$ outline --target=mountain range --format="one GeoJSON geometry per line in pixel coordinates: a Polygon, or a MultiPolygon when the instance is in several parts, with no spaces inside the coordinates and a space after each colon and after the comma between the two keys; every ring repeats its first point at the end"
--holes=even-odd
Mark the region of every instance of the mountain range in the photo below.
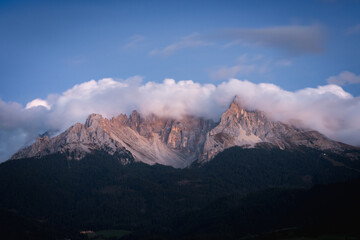
{"type": "Polygon", "coordinates": [[[144,116],[134,110],[129,116],[124,114],[108,119],[98,114],[91,114],[84,124],[77,123],[59,135],[51,138],[47,135],[36,138],[36,142],[13,155],[12,159],[35,157],[41,157],[51,154],[60,153],[66,155],[68,159],[81,159],[92,152],[97,151],[104,151],[113,156],[118,156],[119,160],[124,164],[135,161],[150,164],[159,164],[172,166],[178,168],[188,167],[194,162],[202,164],[211,160],[219,153],[230,147],[237,146],[245,148],[275,148],[291,150],[301,147],[306,147],[318,150],[325,150],[338,153],[357,148],[346,144],[334,141],[316,131],[301,128],[273,120],[262,111],[246,109],[241,103],[240,97],[236,96],[227,110],[223,113],[219,122],[194,116],[184,116],[179,119],[160,117],[154,114],[144,116]]]}
{"type": "Polygon", "coordinates": [[[109,120],[98,114],[91,114],[84,124],[77,123],[53,138],[46,134],[39,136],[33,144],[17,152],[10,160],[0,164],[0,236],[7,239],[193,239],[322,239],[321,234],[331,234],[334,239],[339,239],[335,235],[360,237],[358,225],[360,173],[360,148],[331,140],[319,132],[276,121],[261,111],[249,109],[243,106],[239,97],[235,97],[218,122],[194,116],[184,116],[179,119],[154,115],[143,115],[134,110],[129,116],[122,114],[109,120]],[[106,237],[100,234],[116,232],[121,235],[106,237]]]}

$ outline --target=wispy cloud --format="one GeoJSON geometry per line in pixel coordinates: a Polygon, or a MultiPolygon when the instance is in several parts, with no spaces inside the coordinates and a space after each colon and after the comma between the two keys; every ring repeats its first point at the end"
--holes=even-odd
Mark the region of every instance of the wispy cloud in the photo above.
{"type": "MultiPolygon", "coordinates": [[[[296,25],[284,26],[277,26],[265,28],[240,28],[223,30],[212,34],[203,34],[195,33],[182,38],[178,41],[174,42],[163,48],[151,50],[149,55],[161,55],[165,57],[169,56],[182,49],[213,45],[214,43],[222,41],[229,41],[223,46],[226,48],[239,44],[243,44],[247,46],[258,47],[266,47],[278,49],[292,55],[311,54],[318,54],[323,52],[324,48],[325,32],[325,28],[318,24],[307,26],[300,26],[296,25]]],[[[231,71],[236,71],[233,68],[231,71]]]]}
{"type": "Polygon", "coordinates": [[[244,44],[252,46],[258,46],[276,48],[291,54],[317,54],[323,52],[325,35],[325,30],[323,26],[315,24],[316,25],[304,26],[279,26],[264,28],[243,28],[224,30],[209,37],[212,38],[232,41],[226,45],[229,46],[236,44],[244,44]]]}
{"type": "Polygon", "coordinates": [[[275,62],[275,64],[279,66],[290,66],[292,65],[292,61],[288,59],[282,59],[275,62]]]}
{"type": "Polygon", "coordinates": [[[356,24],[358,25],[355,25],[351,27],[350,27],[346,30],[346,34],[356,34],[360,33],[360,24],[356,24]]]}
{"type": "Polygon", "coordinates": [[[145,37],[141,35],[133,35],[130,39],[130,41],[125,45],[124,46],[125,49],[136,48],[140,45],[139,44],[145,40],[145,37]]]}
{"type": "Polygon", "coordinates": [[[346,71],[344,71],[339,74],[340,75],[334,76],[332,76],[327,79],[327,82],[330,84],[344,85],[351,84],[360,84],[360,75],[357,75],[352,72],[346,71]]]}
{"type": "Polygon", "coordinates": [[[99,113],[107,117],[115,116],[121,113],[130,113],[134,108],[145,114],[154,113],[160,115],[178,118],[187,114],[218,120],[222,112],[226,110],[233,97],[237,94],[242,100],[244,105],[251,109],[257,109],[267,112],[276,120],[287,122],[297,121],[301,126],[317,130],[334,139],[357,145],[360,145],[360,97],[354,97],[339,86],[331,84],[314,88],[307,88],[297,91],[286,91],[275,85],[266,83],[255,84],[251,82],[232,79],[218,85],[197,83],[190,80],[177,82],[172,79],[165,79],[162,83],[152,82],[142,83],[140,77],[135,77],[125,80],[104,79],[97,81],[93,80],[79,84],[56,96],[51,95],[46,99],[37,99],[31,102],[25,107],[17,103],[11,103],[0,100],[0,161],[6,160],[12,154],[22,146],[46,131],[56,129],[63,130],[77,122],[84,122],[87,116],[92,113],[99,113]]]}
{"type": "Polygon", "coordinates": [[[266,58],[262,55],[249,56],[246,54],[244,54],[238,58],[236,64],[232,66],[224,66],[216,67],[209,71],[209,77],[213,80],[225,80],[236,77],[243,77],[249,74],[254,73],[263,74],[268,72],[272,69],[276,67],[286,67],[292,65],[292,61],[288,59],[273,60],[268,58],[266,58]]]}
{"type": "Polygon", "coordinates": [[[166,57],[169,56],[182,49],[189,48],[193,48],[198,47],[211,45],[211,43],[202,39],[200,34],[196,33],[195,33],[188,36],[182,38],[178,41],[171,44],[161,49],[155,49],[153,50],[148,54],[153,55],[161,55],[166,57]]]}
{"type": "Polygon", "coordinates": [[[71,57],[67,59],[66,58],[66,63],[70,66],[75,67],[83,64],[87,62],[86,58],[79,56],[74,56],[72,57],[71,57]]]}
{"type": "Polygon", "coordinates": [[[247,54],[242,54],[237,60],[237,64],[233,66],[222,66],[214,68],[213,70],[209,71],[209,77],[213,80],[224,80],[228,79],[233,78],[239,74],[243,74],[246,75],[251,73],[255,71],[257,67],[258,66],[254,63],[258,60],[262,59],[264,57],[261,55],[259,55],[252,57],[249,58],[247,54]]]}
{"type": "Polygon", "coordinates": [[[225,66],[220,67],[215,70],[210,72],[210,78],[213,80],[222,80],[232,78],[239,74],[239,73],[248,74],[254,71],[256,67],[254,64],[252,65],[251,65],[240,64],[229,67],[225,66]]]}

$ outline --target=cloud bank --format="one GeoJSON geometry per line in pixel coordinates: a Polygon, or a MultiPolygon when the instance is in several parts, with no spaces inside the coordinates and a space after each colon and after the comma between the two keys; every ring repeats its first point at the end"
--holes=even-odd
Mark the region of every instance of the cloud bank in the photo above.
{"type": "Polygon", "coordinates": [[[77,122],[84,122],[88,115],[92,113],[99,113],[107,117],[115,116],[121,113],[130,113],[134,108],[144,114],[154,113],[162,116],[179,117],[188,114],[219,120],[222,112],[226,110],[235,95],[241,98],[245,106],[251,109],[257,109],[267,112],[272,118],[289,123],[295,123],[303,127],[318,130],[331,138],[355,145],[360,145],[360,98],[347,93],[339,86],[331,84],[314,88],[308,88],[293,92],[284,90],[273,84],[263,83],[257,84],[244,80],[231,79],[217,85],[211,84],[200,84],[190,80],[177,82],[172,79],[165,79],[162,83],[152,82],[142,83],[141,77],[136,76],[125,80],[116,80],[108,78],[97,81],[93,80],[76,85],[70,89],[58,95],[50,95],[45,99],[36,99],[28,103],[25,107],[17,103],[5,102],[0,99],[0,160],[4,161],[26,144],[30,143],[39,135],[48,130],[55,130],[62,131],[77,122]]]}

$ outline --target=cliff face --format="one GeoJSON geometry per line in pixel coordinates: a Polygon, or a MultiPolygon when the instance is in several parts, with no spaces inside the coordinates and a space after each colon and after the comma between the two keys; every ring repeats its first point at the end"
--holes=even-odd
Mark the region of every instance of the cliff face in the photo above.
{"type": "MultiPolygon", "coordinates": [[[[111,119],[104,118],[98,114],[91,114],[84,124],[77,123],[59,135],[51,139],[47,136],[38,138],[34,144],[20,151],[13,156],[12,159],[31,157],[38,157],[59,152],[67,155],[69,159],[80,159],[94,150],[102,150],[107,152],[112,155],[117,154],[120,156],[126,155],[133,156],[135,161],[141,161],[149,164],[153,164],[157,163],[182,168],[189,165],[200,156],[207,132],[215,125],[211,120],[187,116],[179,120],[168,118],[161,118],[154,115],[143,117],[137,112],[133,111],[129,117],[123,114],[111,119]]],[[[120,159],[123,163],[127,163],[131,161],[131,157],[122,158],[120,159]]]]}
{"type": "Polygon", "coordinates": [[[217,154],[225,149],[233,146],[254,147],[262,143],[267,143],[271,146],[280,148],[281,149],[291,149],[300,146],[304,146],[321,150],[330,149],[334,151],[342,151],[349,148],[351,146],[330,140],[318,132],[301,129],[277,121],[273,121],[268,118],[265,113],[257,110],[251,111],[247,110],[242,106],[238,97],[235,97],[228,110],[224,112],[218,125],[207,134],[201,161],[208,161],[214,157],[217,154]]]}
{"type": "MultiPolygon", "coordinates": [[[[213,128],[215,125],[213,121],[191,116],[186,116],[179,120],[166,118],[160,118],[154,115],[151,115],[144,118],[139,117],[135,119],[138,120],[136,124],[133,123],[132,117],[129,118],[128,125],[130,126],[142,136],[150,140],[151,140],[158,135],[162,143],[171,149],[179,151],[188,156],[195,156],[201,153],[202,147],[205,141],[205,137],[209,130],[213,128]]],[[[139,114],[134,111],[131,116],[139,114]]]]}
{"type": "Polygon", "coordinates": [[[62,153],[67,155],[69,159],[80,159],[95,150],[105,151],[112,155],[119,156],[119,160],[125,164],[134,160],[152,164],[157,163],[182,168],[190,165],[193,161],[198,160],[204,162],[211,160],[214,156],[225,149],[233,146],[256,147],[263,143],[271,147],[277,147],[281,149],[290,149],[302,146],[323,150],[342,151],[353,147],[329,139],[315,131],[307,131],[283,123],[270,120],[263,112],[255,110],[251,111],[245,109],[241,104],[239,98],[235,97],[229,108],[222,116],[219,123],[215,124],[212,120],[206,120],[202,118],[191,116],[185,116],[180,119],[166,118],[153,115],[143,116],[134,110],[129,116],[123,114],[111,119],[104,118],[98,114],[91,114],[84,124],[77,123],[56,137],[51,138],[47,136],[38,138],[34,144],[21,150],[11,158],[39,157],[55,153],[62,153]]]}

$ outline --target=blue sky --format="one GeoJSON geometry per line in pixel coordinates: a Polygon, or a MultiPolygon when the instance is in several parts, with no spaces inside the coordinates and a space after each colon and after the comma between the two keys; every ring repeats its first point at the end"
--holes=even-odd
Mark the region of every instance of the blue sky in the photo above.
{"type": "Polygon", "coordinates": [[[241,98],[245,107],[262,110],[274,119],[318,131],[333,139],[360,147],[360,0],[350,0],[224,1],[39,1],[0,1],[0,162],[5,160],[21,148],[33,142],[38,135],[48,131],[59,133],[77,122],[84,122],[90,113],[99,113],[106,117],[111,117],[137,109],[143,114],[151,113],[177,118],[187,114],[218,120],[236,94],[241,98]]]}
{"type": "Polygon", "coordinates": [[[118,78],[126,78],[136,75],[144,76],[145,81],[161,82],[165,78],[173,78],[178,81],[190,79],[196,82],[218,84],[230,77],[248,80],[255,83],[265,82],[272,83],[290,91],[327,84],[327,79],[332,76],[337,76],[345,70],[354,74],[352,84],[348,81],[343,82],[343,88],[355,96],[360,95],[360,88],[357,79],[360,73],[360,1],[331,1],[307,0],[304,1],[90,1],[0,1],[0,77],[1,81],[0,98],[7,102],[15,101],[24,105],[35,98],[46,98],[49,94],[62,92],[77,84],[93,79],[97,80],[105,77],[118,78]],[[304,35],[309,35],[303,40],[295,40],[304,35]],[[286,35],[292,31],[294,36],[286,35]]]}

